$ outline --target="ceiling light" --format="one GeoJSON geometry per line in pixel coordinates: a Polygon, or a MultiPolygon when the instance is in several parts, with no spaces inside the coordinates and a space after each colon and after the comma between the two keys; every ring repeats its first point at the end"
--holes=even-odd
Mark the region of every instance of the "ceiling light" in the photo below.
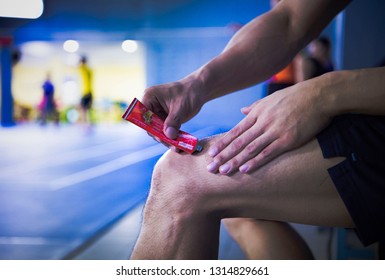
{"type": "Polygon", "coordinates": [[[136,51],[138,47],[138,43],[136,41],[132,40],[127,40],[123,41],[123,42],[121,46],[124,51],[130,53],[132,53],[136,51]]]}
{"type": "Polygon", "coordinates": [[[0,17],[23,18],[35,19],[41,16],[43,12],[44,6],[42,0],[0,0],[0,17]]]}
{"type": "Polygon", "coordinates": [[[76,52],[79,48],[79,43],[77,41],[73,40],[68,40],[64,42],[63,47],[64,50],[70,53],[72,53],[76,52]]]}

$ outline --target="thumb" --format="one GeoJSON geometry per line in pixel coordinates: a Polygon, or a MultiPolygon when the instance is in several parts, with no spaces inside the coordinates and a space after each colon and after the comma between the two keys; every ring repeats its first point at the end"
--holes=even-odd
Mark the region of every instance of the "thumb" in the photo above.
{"type": "Polygon", "coordinates": [[[165,121],[163,131],[166,136],[171,139],[175,139],[178,135],[178,132],[181,126],[180,118],[179,117],[175,112],[171,111],[170,112],[165,121]]]}

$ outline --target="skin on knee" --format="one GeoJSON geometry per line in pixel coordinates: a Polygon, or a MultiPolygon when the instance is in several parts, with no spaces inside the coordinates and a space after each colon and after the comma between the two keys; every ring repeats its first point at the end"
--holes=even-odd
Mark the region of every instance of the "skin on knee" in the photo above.
{"type": "Polygon", "coordinates": [[[209,207],[204,207],[204,205],[208,205],[207,200],[208,195],[200,179],[194,176],[194,169],[188,158],[195,157],[187,154],[179,154],[168,151],[156,164],[152,178],[150,193],[144,209],[144,213],[142,227],[140,235],[131,257],[133,259],[213,259],[217,258],[220,222],[220,218],[215,212],[211,212],[209,207]],[[191,240],[199,240],[199,246],[189,246],[191,240]],[[148,240],[158,240],[161,242],[148,242],[148,240]]]}
{"type": "Polygon", "coordinates": [[[342,160],[324,159],[316,140],[312,141],[303,147],[283,155],[259,169],[249,174],[234,173],[227,176],[208,172],[206,167],[211,161],[211,157],[206,153],[209,147],[216,138],[204,140],[204,151],[196,155],[181,153],[168,152],[159,160],[154,171],[150,193],[144,211],[144,218],[141,232],[132,256],[133,259],[208,259],[217,257],[220,221],[224,218],[233,218],[238,217],[319,225],[348,227],[352,225],[351,220],[326,170],[342,160]]]}

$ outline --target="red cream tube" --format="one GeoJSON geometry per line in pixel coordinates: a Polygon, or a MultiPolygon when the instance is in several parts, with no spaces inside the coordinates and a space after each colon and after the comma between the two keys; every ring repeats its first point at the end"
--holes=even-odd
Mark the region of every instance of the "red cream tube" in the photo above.
{"type": "Polygon", "coordinates": [[[161,141],[174,146],[179,149],[191,154],[197,151],[201,151],[202,147],[198,145],[199,140],[194,136],[186,132],[179,130],[178,136],[174,139],[168,138],[163,132],[164,121],[158,116],[151,111],[146,108],[136,97],[123,114],[122,118],[133,123],[138,126],[142,128],[152,135],[160,139],[161,141]]]}

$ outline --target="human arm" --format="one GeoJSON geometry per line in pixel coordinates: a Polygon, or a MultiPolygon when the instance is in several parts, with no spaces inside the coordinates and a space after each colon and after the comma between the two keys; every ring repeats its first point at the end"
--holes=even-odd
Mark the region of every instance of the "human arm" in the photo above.
{"type": "Polygon", "coordinates": [[[226,94],[255,84],[266,80],[289,64],[297,53],[319,34],[325,27],[349,2],[345,0],[341,1],[325,0],[306,1],[300,0],[287,0],[281,2],[270,11],[256,18],[240,29],[230,41],[222,53],[198,70],[204,82],[205,88],[205,99],[210,100],[226,94]]]}
{"type": "Polygon", "coordinates": [[[246,173],[263,165],[286,151],[299,147],[311,139],[328,124],[333,117],[346,113],[354,113],[374,115],[385,115],[385,86],[382,81],[385,76],[385,67],[380,68],[364,69],[352,71],[342,71],[330,72],[319,77],[299,83],[256,102],[242,111],[247,115],[237,126],[218,141],[213,149],[208,152],[213,156],[213,160],[208,167],[209,171],[214,172],[218,171],[223,174],[228,174],[239,169],[242,173],[246,173]]]}
{"type": "Polygon", "coordinates": [[[252,85],[265,80],[286,66],[298,51],[319,34],[326,25],[349,1],[319,0],[310,1],[292,0],[286,0],[281,2],[272,10],[256,18],[239,30],[230,41],[222,53],[196,71],[177,82],[153,87],[146,89],[143,102],[146,106],[165,119],[164,133],[170,138],[174,138],[182,123],[192,118],[206,102],[229,93],[252,85]]]}

